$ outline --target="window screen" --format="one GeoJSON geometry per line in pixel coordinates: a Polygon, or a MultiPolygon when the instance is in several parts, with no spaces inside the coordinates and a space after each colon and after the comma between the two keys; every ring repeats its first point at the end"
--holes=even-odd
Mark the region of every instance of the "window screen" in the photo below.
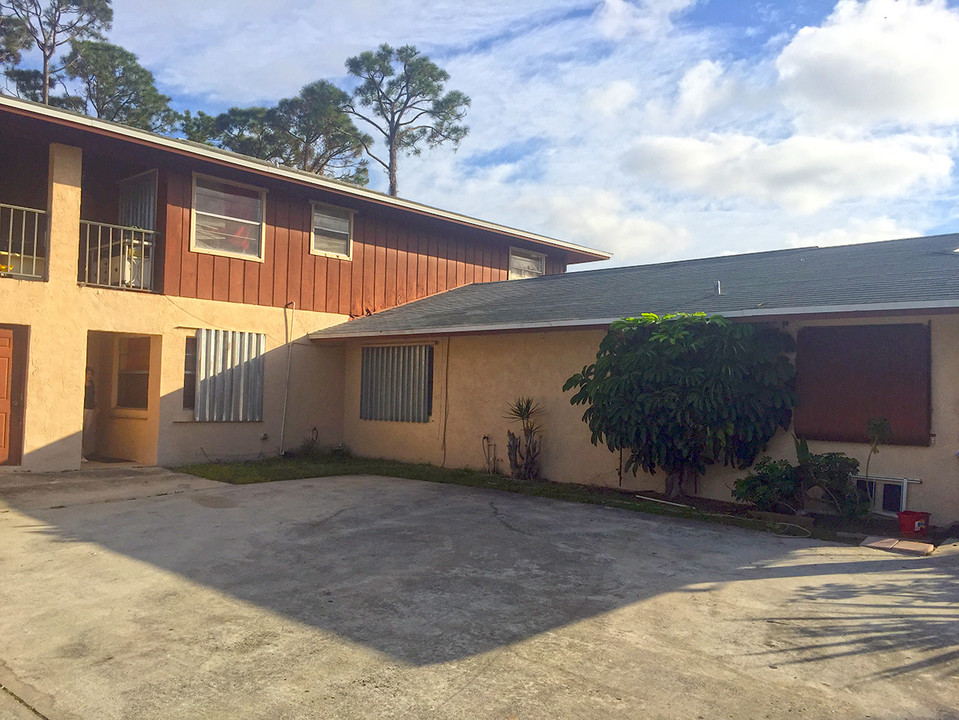
{"type": "Polygon", "coordinates": [[[545,274],[545,255],[529,251],[511,248],[509,262],[509,279],[518,279],[536,277],[545,274]]]}
{"type": "Polygon", "coordinates": [[[132,337],[120,336],[118,340],[116,406],[121,408],[140,409],[148,409],[150,359],[150,337],[132,337]]]}
{"type": "Polygon", "coordinates": [[[195,408],[197,365],[197,338],[195,336],[186,338],[185,344],[184,367],[183,390],[183,397],[182,408],[191,410],[195,408]]]}
{"type": "Polygon", "coordinates": [[[313,230],[312,249],[314,253],[328,254],[346,257],[350,256],[351,250],[352,213],[346,210],[318,204],[313,204],[313,230]]]}
{"type": "Polygon", "coordinates": [[[258,259],[262,257],[262,245],[264,192],[260,190],[200,176],[194,176],[194,224],[192,249],[258,259]]]}

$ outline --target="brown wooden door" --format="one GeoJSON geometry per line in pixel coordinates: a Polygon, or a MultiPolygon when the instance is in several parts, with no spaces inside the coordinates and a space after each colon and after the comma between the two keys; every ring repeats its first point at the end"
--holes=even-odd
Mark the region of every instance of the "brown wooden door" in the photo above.
{"type": "Polygon", "coordinates": [[[11,459],[11,427],[13,423],[13,356],[14,346],[12,329],[0,328],[0,464],[7,464],[11,459]]]}
{"type": "Polygon", "coordinates": [[[20,326],[0,326],[0,465],[19,465],[22,458],[23,399],[25,386],[26,352],[26,340],[27,328],[20,326]]]}

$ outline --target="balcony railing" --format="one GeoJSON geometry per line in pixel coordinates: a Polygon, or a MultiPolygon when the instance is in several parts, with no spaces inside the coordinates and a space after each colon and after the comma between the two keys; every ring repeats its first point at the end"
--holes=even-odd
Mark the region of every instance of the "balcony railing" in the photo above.
{"type": "Polygon", "coordinates": [[[0,276],[35,279],[44,279],[46,272],[47,253],[46,230],[46,213],[40,210],[4,204],[0,204],[0,276]]]}
{"type": "Polygon", "coordinates": [[[153,291],[154,254],[156,243],[156,232],[139,228],[80,221],[81,249],[79,282],[88,285],[145,291],[153,291]]]}

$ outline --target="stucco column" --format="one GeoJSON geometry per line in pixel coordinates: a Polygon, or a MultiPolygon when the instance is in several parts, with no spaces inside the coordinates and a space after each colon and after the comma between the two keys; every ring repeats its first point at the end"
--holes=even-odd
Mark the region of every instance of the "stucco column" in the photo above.
{"type": "Polygon", "coordinates": [[[79,253],[82,153],[81,148],[51,143],[49,149],[48,194],[48,237],[49,245],[47,258],[49,282],[53,285],[67,283],[76,286],[79,253]]]}

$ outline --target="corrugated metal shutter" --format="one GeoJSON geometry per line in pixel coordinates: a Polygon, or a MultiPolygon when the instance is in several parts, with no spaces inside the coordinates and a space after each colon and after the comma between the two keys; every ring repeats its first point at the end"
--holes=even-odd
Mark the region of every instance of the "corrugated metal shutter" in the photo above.
{"type": "Polygon", "coordinates": [[[261,421],[264,380],[265,334],[201,329],[197,333],[197,360],[196,393],[194,416],[197,421],[261,421]]]}
{"type": "Polygon", "coordinates": [[[361,389],[361,400],[360,419],[411,422],[428,422],[432,413],[433,357],[433,345],[415,345],[411,346],[362,347],[361,389]]]}

